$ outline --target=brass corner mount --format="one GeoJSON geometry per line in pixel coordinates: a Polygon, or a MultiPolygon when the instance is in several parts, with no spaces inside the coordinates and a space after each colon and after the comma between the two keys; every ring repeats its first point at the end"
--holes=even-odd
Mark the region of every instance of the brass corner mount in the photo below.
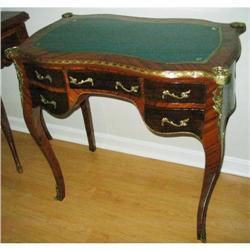
{"type": "Polygon", "coordinates": [[[217,84],[218,85],[222,86],[228,84],[230,82],[231,78],[231,73],[229,69],[227,68],[225,68],[221,66],[216,66],[218,67],[213,67],[212,69],[213,77],[217,84]]]}
{"type": "Polygon", "coordinates": [[[73,16],[73,13],[69,12],[62,14],[62,18],[69,18],[73,16]]]}
{"type": "Polygon", "coordinates": [[[17,54],[18,54],[19,50],[19,48],[15,46],[16,47],[11,47],[4,50],[4,53],[7,58],[8,59],[12,61],[17,54]]]}
{"type": "Polygon", "coordinates": [[[241,22],[234,22],[230,24],[231,27],[237,30],[238,33],[241,34],[245,32],[246,31],[246,27],[245,23],[241,22]]]}

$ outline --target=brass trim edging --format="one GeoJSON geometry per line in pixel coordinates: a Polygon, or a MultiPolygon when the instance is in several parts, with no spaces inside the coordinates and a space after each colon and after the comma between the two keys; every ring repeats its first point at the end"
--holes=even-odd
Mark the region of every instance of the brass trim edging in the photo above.
{"type": "Polygon", "coordinates": [[[117,63],[98,60],[75,60],[77,59],[69,60],[62,60],[50,59],[48,60],[36,60],[36,62],[44,64],[59,64],[68,65],[72,64],[83,65],[92,65],[105,66],[116,67],[120,69],[130,70],[136,73],[140,73],[146,75],[155,76],[159,77],[172,79],[179,78],[206,78],[213,79],[219,85],[225,85],[229,83],[231,77],[231,73],[228,69],[221,66],[213,67],[210,71],[194,70],[164,70],[166,71],[148,69],[117,63]]]}
{"type": "MultiPolygon", "coordinates": [[[[159,70],[153,70],[119,63],[102,61],[103,60],[89,60],[67,59],[63,60],[51,59],[46,60],[34,59],[34,61],[44,64],[57,64],[68,65],[72,64],[81,65],[92,65],[105,66],[116,67],[120,69],[130,70],[136,73],[140,73],[146,75],[157,76],[159,77],[172,79],[179,78],[208,78],[212,79],[219,85],[225,85],[229,83],[231,78],[231,73],[228,68],[225,68],[221,66],[213,67],[211,71],[193,70],[167,70],[163,71],[159,70]]],[[[14,47],[5,50],[5,53],[8,59],[12,60],[19,55],[19,47],[14,47]]]]}
{"type": "Polygon", "coordinates": [[[202,135],[198,135],[193,132],[182,131],[172,132],[160,132],[152,128],[144,121],[144,123],[146,126],[148,130],[157,135],[162,136],[168,137],[175,136],[173,137],[180,136],[188,136],[193,137],[200,141],[202,144],[202,135]]]}

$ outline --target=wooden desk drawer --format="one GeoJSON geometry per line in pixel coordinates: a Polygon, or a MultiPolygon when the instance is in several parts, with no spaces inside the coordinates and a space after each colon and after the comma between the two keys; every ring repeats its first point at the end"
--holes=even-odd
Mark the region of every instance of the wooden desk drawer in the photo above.
{"type": "Polygon", "coordinates": [[[43,108],[51,113],[59,115],[64,113],[67,112],[68,108],[68,104],[67,95],[66,93],[58,93],[52,92],[42,88],[34,87],[30,87],[30,91],[32,100],[32,105],[33,107],[42,106],[43,108]]]}
{"type": "Polygon", "coordinates": [[[63,87],[65,86],[64,77],[62,72],[58,70],[51,69],[47,69],[40,67],[36,65],[28,64],[27,65],[26,63],[25,68],[27,75],[30,80],[34,80],[45,85],[53,87],[59,87],[57,88],[63,87]]]}
{"type": "Polygon", "coordinates": [[[205,102],[206,92],[206,85],[199,83],[195,84],[177,83],[167,83],[161,82],[145,81],[145,95],[148,99],[159,100],[166,102],[175,103],[203,103],[205,102]]]}
{"type": "Polygon", "coordinates": [[[136,96],[140,96],[141,92],[140,86],[138,78],[109,73],[90,72],[86,71],[82,72],[78,71],[69,71],[68,73],[68,77],[70,84],[70,88],[79,89],[90,89],[107,90],[136,96]]]}
{"type": "Polygon", "coordinates": [[[145,121],[148,126],[154,130],[158,132],[164,133],[177,132],[191,132],[199,136],[201,135],[204,117],[204,110],[184,109],[158,109],[146,107],[145,110],[145,121]]]}

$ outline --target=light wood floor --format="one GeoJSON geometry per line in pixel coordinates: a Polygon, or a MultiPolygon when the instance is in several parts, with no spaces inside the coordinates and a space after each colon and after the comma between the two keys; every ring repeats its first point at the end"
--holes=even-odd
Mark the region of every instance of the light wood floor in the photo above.
{"type": "MultiPolygon", "coordinates": [[[[55,186],[51,171],[46,161],[29,135],[15,132],[14,136],[21,161],[24,167],[24,174],[16,173],[13,160],[4,137],[2,135],[2,242],[196,242],[196,215],[202,180],[203,170],[161,161],[150,159],[99,149],[95,153],[89,152],[86,146],[54,140],[52,144],[61,165],[65,180],[66,188],[66,199],[61,202],[55,200],[55,186]]],[[[225,174],[221,174],[210,203],[207,219],[207,226],[208,242],[250,242],[250,179],[225,174]]]]}

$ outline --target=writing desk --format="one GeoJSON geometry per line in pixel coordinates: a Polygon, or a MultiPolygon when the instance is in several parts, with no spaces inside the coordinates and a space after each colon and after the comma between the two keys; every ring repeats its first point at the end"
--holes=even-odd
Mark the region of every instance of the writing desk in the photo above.
{"type": "Polygon", "coordinates": [[[49,142],[51,138],[41,117],[41,110],[44,109],[54,116],[61,118],[68,116],[75,110],[80,107],[83,113],[89,144],[89,149],[93,152],[96,148],[94,134],[88,98],[93,95],[117,98],[133,103],[138,109],[147,127],[154,133],[161,136],[178,136],[183,135],[192,136],[200,140],[204,148],[206,160],[203,183],[198,210],[197,221],[197,238],[203,241],[207,240],[205,227],[208,204],[222,165],[224,149],[225,128],[229,117],[235,109],[235,95],[234,91],[235,71],[235,65],[240,55],[240,46],[239,35],[245,31],[245,24],[239,23],[223,24],[200,20],[182,19],[153,19],[106,15],[95,15],[77,16],[70,13],[65,13],[60,20],[37,32],[18,48],[8,49],[6,53],[15,63],[20,86],[24,117],[28,128],[50,165],[56,181],[57,199],[63,200],[65,193],[64,181],[58,161],[49,142]]]}

